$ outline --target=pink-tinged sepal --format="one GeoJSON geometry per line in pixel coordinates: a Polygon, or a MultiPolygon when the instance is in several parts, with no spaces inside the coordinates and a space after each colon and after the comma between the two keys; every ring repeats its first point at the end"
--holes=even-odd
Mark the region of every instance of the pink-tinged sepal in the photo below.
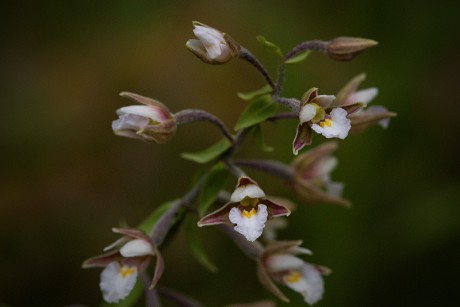
{"type": "Polygon", "coordinates": [[[267,207],[268,214],[271,218],[285,216],[289,216],[291,212],[288,208],[283,205],[275,203],[267,199],[263,199],[260,203],[266,205],[267,207]]]}
{"type": "Polygon", "coordinates": [[[220,224],[227,224],[231,225],[231,223],[228,216],[230,211],[234,206],[234,204],[232,203],[227,203],[227,204],[213,212],[205,216],[199,220],[197,224],[199,227],[215,225],[220,224]]]}
{"type": "Polygon", "coordinates": [[[300,150],[304,147],[311,144],[312,142],[312,130],[310,126],[307,122],[298,125],[296,134],[293,143],[293,151],[294,155],[297,155],[300,150]]]}
{"type": "Polygon", "coordinates": [[[381,106],[372,106],[360,111],[350,115],[350,119],[352,124],[351,132],[361,132],[376,124],[377,124],[384,128],[384,129],[388,127],[391,118],[397,116],[397,114],[393,112],[388,111],[385,107],[381,106]]]}

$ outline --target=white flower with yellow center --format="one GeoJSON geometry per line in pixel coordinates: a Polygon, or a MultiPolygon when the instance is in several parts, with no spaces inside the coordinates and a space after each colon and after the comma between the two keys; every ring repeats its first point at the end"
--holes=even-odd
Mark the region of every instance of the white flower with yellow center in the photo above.
{"type": "Polygon", "coordinates": [[[351,121],[347,117],[348,112],[341,108],[334,108],[331,112],[329,117],[325,119],[318,124],[314,124],[310,127],[317,133],[321,134],[327,138],[332,138],[334,137],[342,139],[346,138],[351,127],[351,121]]]}
{"type": "Polygon", "coordinates": [[[109,303],[117,303],[127,297],[133,288],[136,282],[138,271],[136,266],[121,265],[119,262],[115,261],[107,265],[104,269],[101,274],[100,288],[103,294],[104,300],[109,303]]]}
{"type": "Polygon", "coordinates": [[[262,235],[267,220],[274,217],[286,216],[290,214],[290,210],[283,205],[275,203],[265,198],[265,194],[261,188],[256,183],[246,176],[239,177],[237,186],[230,198],[230,202],[225,205],[221,208],[203,217],[198,223],[198,227],[222,224],[226,224],[234,226],[234,230],[243,235],[249,241],[254,241],[262,235]]]}
{"type": "Polygon", "coordinates": [[[259,198],[264,198],[265,194],[259,186],[255,184],[250,183],[248,184],[237,187],[231,196],[231,202],[240,203],[240,206],[232,208],[229,213],[229,219],[232,223],[238,225],[233,228],[238,232],[245,236],[248,241],[255,241],[262,233],[268,216],[267,207],[262,204],[257,205],[259,201],[259,198]]]}
{"type": "Polygon", "coordinates": [[[282,277],[284,284],[295,291],[300,293],[304,298],[305,302],[311,305],[315,304],[318,301],[322,298],[324,291],[324,282],[320,272],[312,265],[306,263],[299,269],[290,271],[282,277]]]}

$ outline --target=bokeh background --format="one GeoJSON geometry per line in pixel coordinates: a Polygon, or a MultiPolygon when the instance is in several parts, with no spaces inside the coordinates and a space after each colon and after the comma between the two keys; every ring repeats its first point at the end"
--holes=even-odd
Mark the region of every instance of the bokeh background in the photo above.
{"type": "MultiPolygon", "coordinates": [[[[235,92],[255,90],[263,85],[263,79],[246,62],[236,61],[220,66],[204,65],[183,47],[186,40],[193,37],[191,20],[198,20],[226,31],[260,58],[274,74],[276,59],[256,43],[255,36],[261,33],[287,51],[299,42],[309,39],[328,39],[343,35],[373,38],[381,44],[347,64],[334,62],[320,54],[312,54],[306,62],[288,68],[285,96],[297,97],[314,85],[323,93],[335,93],[347,80],[364,71],[369,76],[363,87],[378,86],[381,93],[373,103],[384,105],[399,114],[386,131],[378,126],[342,141],[336,155],[341,161],[332,178],[346,183],[345,196],[353,201],[354,207],[349,210],[330,205],[308,206],[300,204],[290,219],[290,228],[279,235],[285,239],[302,239],[315,255],[307,260],[332,267],[334,273],[326,279],[326,294],[318,306],[458,306],[460,302],[460,226],[459,99],[460,43],[458,14],[460,6],[458,1],[265,1],[155,1],[87,1],[49,1],[7,1],[0,12],[2,42],[0,80],[1,97],[0,258],[0,301],[11,306],[62,306],[76,303],[97,306],[102,299],[98,288],[100,270],[81,270],[81,262],[115,239],[110,229],[122,223],[136,225],[158,205],[185,193],[190,188],[190,176],[199,166],[180,158],[179,153],[205,148],[219,139],[219,131],[202,122],[180,128],[175,138],[166,145],[150,145],[114,136],[110,128],[116,109],[131,103],[117,95],[126,90],[157,98],[175,111],[187,108],[200,108],[216,114],[231,128],[246,104],[235,96],[235,92]]],[[[257,282],[254,265],[222,234],[211,227],[199,231],[210,256],[221,270],[216,274],[209,273],[195,261],[188,249],[182,232],[164,251],[167,268],[160,285],[178,289],[195,297],[208,307],[273,298],[257,282]]],[[[239,157],[261,157],[281,160],[287,163],[292,159],[291,144],[296,125],[295,121],[263,125],[267,142],[277,149],[272,153],[262,153],[248,140],[239,157]]],[[[249,172],[270,195],[291,196],[282,183],[262,173],[249,172]]],[[[284,287],[294,306],[302,306],[302,298],[284,287]]]]}

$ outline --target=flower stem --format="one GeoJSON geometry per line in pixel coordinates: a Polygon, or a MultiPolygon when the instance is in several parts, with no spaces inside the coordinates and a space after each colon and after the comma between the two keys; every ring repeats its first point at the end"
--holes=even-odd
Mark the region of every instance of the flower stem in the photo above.
{"type": "Polygon", "coordinates": [[[239,58],[244,60],[248,62],[252,65],[261,73],[268,84],[275,90],[275,84],[272,79],[268,72],[261,63],[250,51],[243,47],[240,48],[239,58]]]}
{"type": "Polygon", "coordinates": [[[299,100],[294,98],[290,98],[280,97],[276,95],[273,95],[272,98],[275,101],[289,108],[297,114],[299,113],[300,109],[300,102],[299,100]]]}
{"type": "Polygon", "coordinates": [[[326,53],[329,42],[318,40],[313,40],[311,41],[306,41],[301,43],[293,48],[290,52],[286,54],[284,58],[284,62],[285,62],[300,53],[307,50],[313,50],[318,51],[324,53],[326,53]]]}
{"type": "Polygon", "coordinates": [[[289,119],[298,119],[298,114],[297,114],[294,112],[283,112],[270,117],[266,120],[271,121],[273,121],[274,122],[278,120],[289,119]]]}
{"type": "Polygon", "coordinates": [[[278,161],[272,160],[239,160],[234,162],[235,165],[250,167],[276,176],[289,181],[293,179],[294,175],[294,171],[287,165],[278,161]]]}
{"type": "Polygon", "coordinates": [[[178,125],[198,121],[204,121],[209,122],[217,126],[221,131],[225,137],[233,143],[234,139],[232,135],[225,126],[221,120],[212,114],[202,110],[196,109],[185,109],[174,114],[175,120],[178,125]]]}
{"type": "Polygon", "coordinates": [[[197,197],[204,179],[204,175],[197,184],[182,198],[174,201],[168,211],[164,213],[152,229],[150,233],[153,243],[156,247],[160,246],[163,242],[166,236],[174,221],[174,219],[180,208],[188,205],[197,197]]]}

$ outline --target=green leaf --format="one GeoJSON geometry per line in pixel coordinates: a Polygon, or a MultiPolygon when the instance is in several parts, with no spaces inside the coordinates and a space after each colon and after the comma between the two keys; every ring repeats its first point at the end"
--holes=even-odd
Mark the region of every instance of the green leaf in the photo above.
{"type": "Polygon", "coordinates": [[[306,51],[299,54],[293,57],[286,61],[284,62],[287,64],[293,64],[298,63],[305,60],[311,53],[311,50],[306,50],[306,51]]]}
{"type": "Polygon", "coordinates": [[[237,95],[240,99],[247,101],[249,101],[253,100],[253,99],[263,95],[268,94],[272,92],[272,89],[268,84],[263,87],[262,88],[255,91],[244,93],[238,92],[237,95]]]}
{"type": "Polygon", "coordinates": [[[207,176],[204,181],[202,186],[200,190],[198,210],[199,212],[199,216],[203,216],[204,214],[215,201],[219,193],[225,184],[229,174],[228,170],[222,163],[218,163],[212,168],[207,176]]]}
{"type": "Polygon", "coordinates": [[[126,298],[115,304],[113,303],[105,303],[105,302],[100,305],[100,307],[128,307],[135,306],[138,301],[142,295],[143,293],[143,282],[142,282],[139,277],[134,287],[126,298]]]}
{"type": "Polygon", "coordinates": [[[218,269],[210,260],[207,255],[204,251],[202,244],[197,235],[197,230],[198,228],[195,221],[192,217],[188,216],[185,222],[186,235],[186,239],[192,252],[192,253],[198,262],[210,271],[214,273],[218,271],[218,269]]]}
{"type": "Polygon", "coordinates": [[[202,151],[194,153],[183,153],[182,152],[181,157],[188,160],[203,164],[215,159],[225,152],[225,151],[231,147],[231,145],[230,141],[224,138],[225,139],[222,139],[217,143],[202,151]]]}
{"type": "Polygon", "coordinates": [[[271,99],[269,95],[265,95],[256,100],[247,106],[241,115],[236,124],[234,129],[238,130],[252,126],[264,121],[268,118],[276,113],[278,109],[278,107],[271,99]]]}
{"type": "Polygon", "coordinates": [[[275,149],[274,148],[265,144],[264,139],[263,133],[261,127],[260,123],[259,125],[254,126],[253,134],[254,140],[257,146],[263,151],[267,152],[271,152],[275,149]]]}
{"type": "Polygon", "coordinates": [[[276,53],[276,54],[282,58],[283,56],[281,49],[275,44],[269,41],[267,41],[265,37],[261,35],[260,35],[256,37],[259,43],[267,49],[268,51],[276,53]]]}
{"type": "Polygon", "coordinates": [[[174,201],[169,201],[164,203],[154,210],[138,227],[141,230],[147,233],[149,233],[155,224],[159,219],[170,207],[174,201]]]}

